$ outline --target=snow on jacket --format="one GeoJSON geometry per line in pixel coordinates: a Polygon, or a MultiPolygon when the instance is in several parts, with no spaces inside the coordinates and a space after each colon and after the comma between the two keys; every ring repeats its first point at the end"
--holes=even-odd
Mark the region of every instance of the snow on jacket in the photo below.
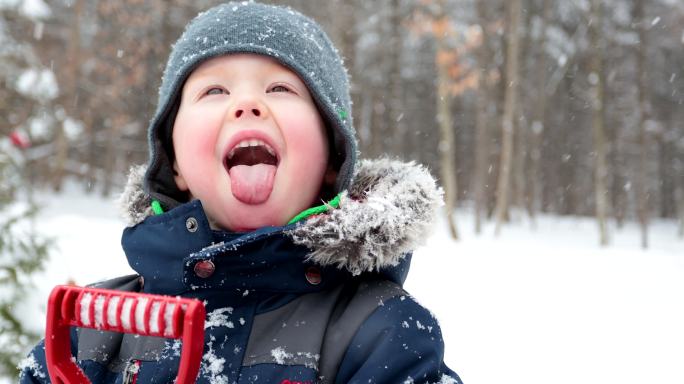
{"type": "MultiPolygon", "coordinates": [[[[133,171],[123,198],[131,226],[124,230],[122,244],[130,265],[138,274],[111,280],[95,285],[106,288],[196,298],[204,301],[206,307],[205,346],[197,382],[214,384],[279,383],[460,383],[459,377],[444,364],[442,335],[436,318],[401,288],[408,271],[411,251],[426,237],[437,207],[441,204],[441,192],[428,172],[419,165],[382,159],[361,162],[354,184],[341,197],[339,208],[284,227],[265,227],[250,233],[230,233],[211,229],[199,201],[192,201],[160,215],[150,216],[149,199],[141,189],[142,168],[133,171]]],[[[176,375],[181,345],[177,340],[98,331],[90,329],[73,329],[71,350],[78,363],[93,383],[172,383],[176,375]]],[[[42,341],[22,364],[21,383],[48,383],[49,379],[42,341]]]]}

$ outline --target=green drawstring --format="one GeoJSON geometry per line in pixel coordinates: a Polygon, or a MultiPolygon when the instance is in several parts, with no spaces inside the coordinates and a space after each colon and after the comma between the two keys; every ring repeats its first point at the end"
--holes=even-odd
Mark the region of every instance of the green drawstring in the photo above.
{"type": "Polygon", "coordinates": [[[151,204],[151,207],[155,215],[160,215],[164,213],[164,211],[159,201],[157,200],[153,200],[151,204]]]}
{"type": "MultiPolygon", "coordinates": [[[[297,222],[308,217],[326,212],[332,208],[338,208],[340,203],[340,193],[327,203],[307,209],[301,212],[287,223],[290,224],[297,222]]],[[[151,204],[151,207],[155,215],[159,215],[165,213],[159,201],[154,199],[151,204]]]]}
{"type": "Polygon", "coordinates": [[[338,208],[340,203],[340,194],[339,194],[327,203],[307,209],[301,212],[288,222],[288,225],[299,221],[308,217],[326,212],[331,208],[338,208]]]}

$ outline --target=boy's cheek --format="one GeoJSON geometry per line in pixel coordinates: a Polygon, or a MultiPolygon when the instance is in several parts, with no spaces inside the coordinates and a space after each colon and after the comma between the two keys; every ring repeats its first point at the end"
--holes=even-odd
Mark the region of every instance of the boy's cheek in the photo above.
{"type": "Polygon", "coordinates": [[[317,119],[313,117],[309,118],[302,118],[290,117],[287,122],[288,132],[286,136],[288,139],[288,147],[297,150],[313,150],[311,149],[318,150],[315,152],[325,152],[327,149],[327,141],[324,130],[323,124],[317,119]]]}
{"type": "Polygon", "coordinates": [[[208,125],[202,124],[202,120],[199,116],[193,124],[188,124],[184,121],[180,121],[174,128],[173,140],[174,144],[174,148],[178,157],[184,162],[193,160],[197,161],[211,157],[216,151],[216,133],[209,130],[208,125]]]}

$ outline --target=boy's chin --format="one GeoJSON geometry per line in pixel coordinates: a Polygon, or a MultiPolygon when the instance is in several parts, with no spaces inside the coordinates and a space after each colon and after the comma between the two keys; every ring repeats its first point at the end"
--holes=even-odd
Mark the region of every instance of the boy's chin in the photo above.
{"type": "MultiPolygon", "coordinates": [[[[221,205],[215,206],[211,209],[205,210],[214,229],[220,229],[235,232],[250,232],[263,227],[273,227],[284,226],[295,216],[312,205],[296,198],[292,199],[284,198],[282,193],[272,193],[266,201],[260,204],[249,204],[242,202],[235,197],[224,200],[221,205]]],[[[314,203],[318,201],[317,197],[314,201],[314,203]]],[[[295,195],[292,192],[290,196],[295,195]]]]}
{"type": "Polygon", "coordinates": [[[213,220],[212,225],[216,229],[221,229],[233,232],[250,232],[263,227],[272,226],[282,226],[286,224],[288,220],[281,218],[285,216],[283,212],[280,212],[280,215],[276,214],[270,209],[265,209],[265,207],[258,207],[252,206],[248,209],[234,209],[231,216],[220,221],[213,220]],[[267,212],[257,212],[262,209],[267,212]],[[235,212],[237,211],[245,211],[243,212],[235,212]]]}

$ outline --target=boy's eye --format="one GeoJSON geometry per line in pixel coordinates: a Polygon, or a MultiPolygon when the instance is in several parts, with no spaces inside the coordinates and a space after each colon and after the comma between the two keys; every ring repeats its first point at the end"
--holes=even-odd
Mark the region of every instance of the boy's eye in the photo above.
{"type": "Polygon", "coordinates": [[[205,95],[212,95],[229,94],[229,93],[226,89],[219,87],[213,87],[207,90],[206,89],[205,95]]]}
{"type": "Polygon", "coordinates": [[[292,92],[288,87],[281,85],[276,85],[272,87],[266,92],[292,92]]]}

